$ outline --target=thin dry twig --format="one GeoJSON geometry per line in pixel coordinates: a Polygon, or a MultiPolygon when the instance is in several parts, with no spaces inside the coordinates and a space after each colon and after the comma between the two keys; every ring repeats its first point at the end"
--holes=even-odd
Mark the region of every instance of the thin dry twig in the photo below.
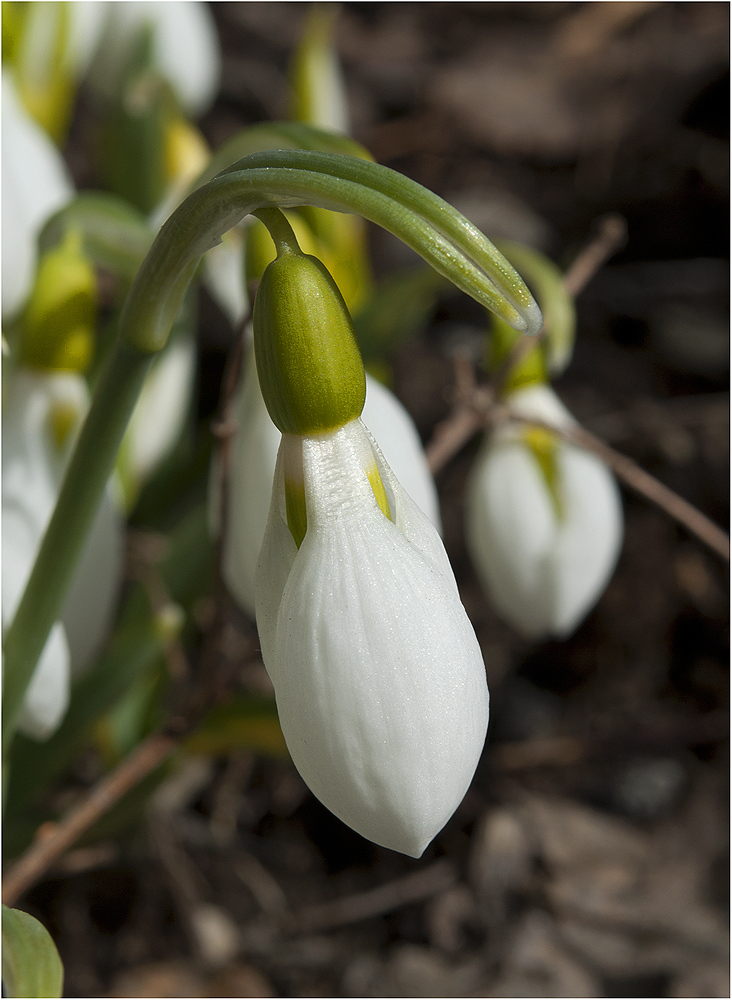
{"type": "Polygon", "coordinates": [[[459,879],[452,863],[445,858],[426,867],[371,890],[359,893],[326,903],[306,907],[293,917],[292,930],[321,931],[369,919],[428,898],[453,886],[459,879]]]}
{"type": "Polygon", "coordinates": [[[11,868],[2,884],[2,900],[10,906],[47,871],[84,832],[114,806],[122,796],[137,785],[174,752],[178,745],[177,737],[164,732],[156,732],[147,737],[115,770],[101,779],[79,804],[70,809],[62,819],[56,823],[43,825],[39,830],[36,840],[11,868]]]}

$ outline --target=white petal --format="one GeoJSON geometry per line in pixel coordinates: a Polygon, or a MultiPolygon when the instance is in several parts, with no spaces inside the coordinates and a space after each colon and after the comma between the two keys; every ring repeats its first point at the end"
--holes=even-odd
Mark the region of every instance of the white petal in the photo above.
{"type": "Polygon", "coordinates": [[[133,474],[138,482],[144,482],[174,447],[182,431],[190,402],[195,378],[196,346],[192,336],[180,336],[171,340],[155,361],[146,380],[132,416],[126,436],[125,445],[133,474]]]}
{"type": "Polygon", "coordinates": [[[437,492],[416,427],[411,417],[398,398],[377,380],[367,375],[367,387],[366,400],[361,419],[378,443],[388,464],[394,472],[405,491],[427,516],[437,529],[441,531],[441,522],[437,492]]]}
{"type": "MultiPolygon", "coordinates": [[[[281,436],[268,415],[257,377],[253,350],[249,349],[244,374],[234,400],[233,413],[238,429],[235,437],[230,472],[229,524],[224,552],[224,576],[227,586],[237,601],[248,614],[254,616],[254,577],[269,513],[272,479],[281,436]]],[[[385,484],[398,479],[395,489],[401,493],[402,487],[438,530],[441,525],[437,493],[416,428],[404,407],[391,392],[367,374],[367,394],[362,420],[374,433],[372,440],[376,454],[381,455],[379,448],[383,444],[385,471],[380,467],[385,484]]],[[[220,472],[216,461],[212,473],[211,505],[214,531],[218,522],[219,484],[220,472]]],[[[414,526],[401,525],[405,532],[419,533],[420,518],[412,518],[414,526]]],[[[399,511],[411,511],[411,505],[399,505],[399,511]]],[[[446,555],[443,570],[451,574],[446,555]]]]}
{"type": "Polygon", "coordinates": [[[52,629],[26,692],[21,711],[18,717],[18,728],[28,736],[39,741],[47,739],[58,728],[68,708],[70,684],[69,675],[69,652],[63,627],[58,621],[52,629]]]}
{"type": "Polygon", "coordinates": [[[72,676],[79,676],[92,664],[111,628],[117,604],[123,572],[124,548],[124,525],[119,502],[114,497],[111,489],[106,489],[98,513],[83,549],[63,605],[61,616],[70,652],[72,676]]]}
{"type": "Polygon", "coordinates": [[[560,524],[555,552],[554,576],[556,586],[552,633],[559,638],[571,634],[595,603],[604,590],[616,565],[623,539],[622,502],[617,484],[612,474],[597,457],[570,447],[560,449],[559,469],[566,506],[566,515],[560,524]]]}
{"type": "Polygon", "coordinates": [[[2,314],[6,319],[15,315],[21,308],[30,292],[35,273],[37,256],[36,239],[46,219],[72,197],[73,187],[62,158],[50,138],[30,117],[21,106],[14,83],[8,73],[3,72],[2,83],[2,201],[3,209],[2,232],[2,314]]]}
{"type": "MultiPolygon", "coordinates": [[[[71,373],[39,373],[18,369],[9,377],[3,401],[2,505],[3,627],[10,622],[23,592],[44,533],[54,507],[74,437],[88,406],[88,393],[82,377],[71,373]],[[76,418],[61,449],[52,435],[52,414],[58,405],[76,418]]],[[[26,730],[41,739],[50,734],[62,717],[67,705],[70,661],[75,673],[86,667],[107,635],[121,583],[123,527],[118,505],[107,491],[71,583],[62,615],[63,623],[69,626],[68,636],[60,621],[54,628],[34,677],[43,668],[43,682],[35,681],[26,696],[26,730]]]]}
{"type": "MultiPolygon", "coordinates": [[[[27,735],[39,740],[45,739],[56,729],[67,709],[69,696],[69,652],[64,631],[60,623],[56,623],[52,629],[27,689],[18,722],[19,728],[27,735]]],[[[35,557],[39,541],[39,533],[33,517],[14,503],[9,504],[3,501],[2,564],[2,619],[4,629],[11,621],[21,597],[35,557]]]]}
{"type": "MultiPolygon", "coordinates": [[[[296,766],[316,796],[342,820],[373,841],[417,858],[451,816],[468,788],[483,747],[488,719],[488,698],[483,661],[475,635],[457,595],[453,578],[442,573],[442,544],[435,530],[422,552],[379,509],[364,470],[364,457],[371,445],[359,421],[355,421],[333,433],[302,441],[308,527],[279,601],[277,590],[282,574],[257,581],[258,625],[265,604],[279,608],[273,636],[270,622],[264,623],[263,652],[274,683],[283,733],[296,766]]],[[[274,537],[276,519],[283,517],[274,496],[267,538],[274,537]]],[[[262,554],[263,568],[269,557],[267,539],[262,554]]],[[[395,502],[412,504],[402,493],[395,502]]],[[[401,512],[404,520],[412,523],[413,514],[401,512]]],[[[419,524],[429,523],[417,512],[419,524]]]]}
{"type": "MultiPolygon", "coordinates": [[[[615,478],[597,457],[558,440],[557,450],[557,488],[561,499],[562,517],[558,517],[538,462],[521,438],[521,426],[506,426],[484,442],[471,473],[466,495],[466,536],[477,574],[495,609],[526,638],[563,637],[571,634],[597,600],[612,574],[622,542],[622,504],[615,478]]],[[[549,386],[535,386],[510,395],[510,405],[515,411],[561,427],[575,422],[549,386]]]]}
{"type": "Polygon", "coordinates": [[[116,86],[130,56],[142,28],[149,24],[153,30],[153,61],[159,72],[170,84],[188,115],[196,117],[203,113],[212,103],[218,89],[221,69],[218,37],[215,24],[207,4],[192,0],[163,2],[130,0],[109,5],[109,16],[92,75],[94,85],[106,94],[111,86],[116,86]]]}
{"type": "MultiPolygon", "coordinates": [[[[229,477],[229,501],[227,539],[224,548],[223,574],[227,586],[239,604],[250,616],[254,617],[254,579],[269,514],[274,472],[281,435],[269,417],[259,386],[253,348],[248,354],[244,376],[234,402],[233,415],[239,427],[233,445],[229,477]]],[[[286,529],[287,535],[295,548],[290,531],[286,529]]]]}
{"type": "Polygon", "coordinates": [[[501,445],[486,441],[477,457],[467,486],[465,527],[469,550],[481,583],[498,612],[526,638],[540,638],[552,631],[553,600],[550,558],[557,531],[556,517],[538,464],[526,446],[510,443],[501,445]]]}
{"type": "Polygon", "coordinates": [[[249,299],[246,288],[243,252],[243,236],[240,227],[235,227],[223,235],[221,242],[207,252],[203,258],[203,280],[212,297],[226,315],[233,329],[237,330],[249,310],[249,299]]]}

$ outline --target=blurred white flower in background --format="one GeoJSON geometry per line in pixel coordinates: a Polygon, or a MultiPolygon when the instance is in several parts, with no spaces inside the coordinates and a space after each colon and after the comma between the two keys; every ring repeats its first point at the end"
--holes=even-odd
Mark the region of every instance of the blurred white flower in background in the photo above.
{"type": "MultiPolygon", "coordinates": [[[[545,430],[516,423],[504,426],[486,436],[471,473],[466,496],[466,534],[469,551],[479,578],[495,610],[521,634],[529,639],[564,638],[572,633],[600,597],[615,567],[623,539],[622,501],[615,478],[599,458],[566,442],[545,430]]],[[[573,425],[574,420],[549,386],[536,384],[509,394],[505,401],[516,414],[561,428],[573,425]]]]}
{"type": "MultiPolygon", "coordinates": [[[[84,378],[73,372],[40,372],[20,369],[13,372],[4,389],[2,439],[2,574],[3,628],[9,624],[23,592],[55,503],[73,442],[88,407],[89,399],[84,378]]],[[[39,740],[48,737],[59,725],[67,707],[71,674],[82,672],[97,654],[111,625],[122,575],[123,520],[111,487],[106,492],[65,601],[60,620],[55,624],[25,697],[21,729],[39,740]]]]}

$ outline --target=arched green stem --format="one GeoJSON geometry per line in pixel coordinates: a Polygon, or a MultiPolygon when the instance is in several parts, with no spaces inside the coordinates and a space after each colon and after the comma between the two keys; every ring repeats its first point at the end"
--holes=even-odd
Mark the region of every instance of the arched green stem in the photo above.
{"type": "Polygon", "coordinates": [[[5,685],[3,699],[4,748],[9,745],[27,686],[58,611],[116,457],[117,450],[153,356],[164,346],[184,294],[203,254],[218,243],[224,233],[248,214],[260,208],[308,205],[358,214],[397,235],[454,284],[518,329],[536,333],[542,324],[539,310],[518,274],[487,239],[459,213],[427,189],[385,167],[352,156],[301,150],[277,150],[254,154],[232,165],[188,197],[161,228],[133,283],[120,318],[118,340],[97,389],[27,587],[4,641],[5,685]]]}

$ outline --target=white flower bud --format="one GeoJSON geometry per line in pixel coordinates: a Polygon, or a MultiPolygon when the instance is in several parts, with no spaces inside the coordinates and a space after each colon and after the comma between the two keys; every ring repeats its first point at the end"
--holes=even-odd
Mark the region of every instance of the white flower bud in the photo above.
{"type": "MultiPolygon", "coordinates": [[[[565,442],[548,432],[511,424],[486,437],[473,468],[466,495],[466,538],[476,570],[487,595],[500,615],[527,639],[563,638],[571,634],[601,595],[614,569],[622,543],[623,522],[621,498],[613,475],[597,457],[565,442]]],[[[512,393],[506,400],[514,412],[559,427],[571,426],[574,420],[549,386],[539,384],[512,393]]]]}
{"type": "Polygon", "coordinates": [[[269,518],[256,579],[256,611],[264,661],[274,685],[282,729],[294,763],[316,797],[347,824],[376,843],[418,858],[457,808],[469,786],[482,751],[488,722],[488,693],[481,651],[460,599],[446,553],[436,530],[403,490],[359,419],[327,433],[309,436],[284,435],[279,452],[269,518]],[[291,527],[299,497],[307,527],[298,548],[291,527]]]}

